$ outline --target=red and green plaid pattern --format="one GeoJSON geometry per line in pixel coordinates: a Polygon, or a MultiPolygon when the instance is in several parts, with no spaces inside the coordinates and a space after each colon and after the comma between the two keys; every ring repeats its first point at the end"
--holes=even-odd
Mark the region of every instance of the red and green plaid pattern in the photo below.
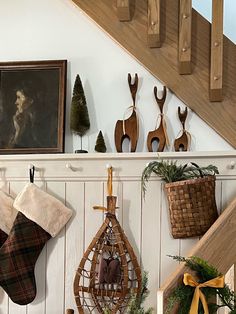
{"type": "Polygon", "coordinates": [[[7,234],[0,229],[0,249],[1,247],[6,240],[8,236],[7,234]]]}
{"type": "Polygon", "coordinates": [[[18,213],[10,233],[7,239],[2,246],[0,250],[0,286],[4,289],[11,299],[14,302],[21,305],[25,305],[33,301],[36,295],[36,285],[34,273],[35,264],[39,255],[45,244],[52,236],[34,222],[25,217],[20,211],[18,213]]]}

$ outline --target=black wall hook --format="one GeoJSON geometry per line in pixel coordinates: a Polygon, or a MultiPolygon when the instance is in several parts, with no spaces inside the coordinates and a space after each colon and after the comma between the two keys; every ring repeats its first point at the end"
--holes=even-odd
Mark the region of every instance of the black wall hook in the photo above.
{"type": "Polygon", "coordinates": [[[34,183],[34,179],[35,167],[33,166],[29,168],[29,172],[30,180],[31,183],[34,183]]]}

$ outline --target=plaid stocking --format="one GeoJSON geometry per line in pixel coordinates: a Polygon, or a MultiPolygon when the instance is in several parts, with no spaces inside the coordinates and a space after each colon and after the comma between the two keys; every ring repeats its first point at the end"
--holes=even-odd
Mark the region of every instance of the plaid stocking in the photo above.
{"type": "Polygon", "coordinates": [[[0,249],[0,284],[7,293],[13,302],[21,305],[25,305],[33,301],[36,295],[36,285],[34,273],[35,264],[39,255],[45,244],[51,237],[55,237],[71,217],[72,211],[66,207],[58,200],[40,189],[32,183],[28,183],[14,201],[14,206],[18,212],[12,228],[7,239],[0,249]]]}
{"type": "Polygon", "coordinates": [[[0,248],[6,240],[8,235],[0,229],[0,248]]]}
{"type": "Polygon", "coordinates": [[[0,190],[0,248],[6,240],[11,229],[17,213],[13,206],[14,199],[11,196],[0,190]]]}

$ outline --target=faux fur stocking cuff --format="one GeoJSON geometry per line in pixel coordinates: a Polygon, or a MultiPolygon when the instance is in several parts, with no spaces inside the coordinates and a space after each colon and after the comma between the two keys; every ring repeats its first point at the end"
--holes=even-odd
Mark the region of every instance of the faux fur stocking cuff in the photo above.
{"type": "Polygon", "coordinates": [[[0,229],[6,233],[9,234],[11,229],[13,225],[13,223],[17,214],[17,212],[13,206],[14,199],[12,197],[1,190],[0,191],[0,229]]]}
{"type": "Polygon", "coordinates": [[[29,219],[33,221],[39,225],[53,237],[55,237],[69,220],[72,214],[72,210],[66,207],[63,203],[39,188],[33,183],[28,183],[18,195],[14,202],[14,206],[17,210],[21,212],[29,219]]]}

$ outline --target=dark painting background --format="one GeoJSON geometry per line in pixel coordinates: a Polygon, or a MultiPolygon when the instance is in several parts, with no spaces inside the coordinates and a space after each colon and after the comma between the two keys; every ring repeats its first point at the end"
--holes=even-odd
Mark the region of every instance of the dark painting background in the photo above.
{"type": "Polygon", "coordinates": [[[36,119],[35,118],[34,132],[39,140],[39,144],[29,143],[24,148],[40,147],[45,148],[50,148],[57,147],[58,137],[59,87],[59,69],[22,69],[18,70],[2,70],[0,76],[0,148],[8,148],[9,139],[10,139],[15,130],[13,123],[13,117],[17,109],[15,104],[16,98],[16,92],[23,83],[29,84],[33,100],[32,109],[35,115],[36,119]]]}

